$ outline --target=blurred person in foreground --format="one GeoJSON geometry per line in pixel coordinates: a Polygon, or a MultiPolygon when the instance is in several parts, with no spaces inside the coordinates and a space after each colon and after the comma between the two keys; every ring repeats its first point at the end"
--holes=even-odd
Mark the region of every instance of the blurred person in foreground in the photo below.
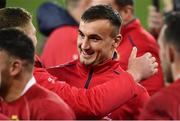
{"type": "Polygon", "coordinates": [[[180,120],[180,45],[180,27],[180,13],[178,12],[173,12],[172,14],[167,17],[164,25],[160,33],[159,39],[158,40],[160,47],[160,55],[162,63],[164,74],[166,81],[173,83],[163,89],[159,92],[152,96],[152,97],[146,105],[143,111],[142,112],[141,119],[146,119],[167,120],[180,120]]]}
{"type": "Polygon", "coordinates": [[[0,105],[1,112],[8,117],[13,120],[51,120],[74,119],[75,117],[72,111],[66,103],[56,95],[52,92],[44,88],[37,84],[35,78],[33,77],[34,57],[34,46],[32,40],[26,35],[22,32],[16,29],[2,29],[0,32],[0,67],[1,81],[0,94],[1,98],[0,105]]]}
{"type": "MultiPolygon", "coordinates": [[[[135,58],[136,49],[132,51],[132,56],[130,59],[131,63],[128,68],[127,72],[122,70],[118,80],[111,77],[108,82],[102,84],[94,87],[90,89],[86,89],[78,88],[71,86],[65,82],[66,80],[59,80],[55,77],[51,75],[47,72],[37,55],[35,56],[34,73],[37,83],[56,93],[59,96],[73,109],[76,115],[77,119],[99,119],[111,112],[128,101],[139,93],[139,85],[134,81],[138,81],[153,74],[157,71],[156,64],[153,58],[149,54],[144,56],[140,58],[135,58]],[[127,88],[119,89],[122,85],[127,88]],[[139,65],[146,65],[142,66],[139,65]],[[113,91],[113,96],[112,94],[113,91]]],[[[30,14],[25,9],[19,8],[8,7],[0,10],[0,29],[4,28],[13,27],[18,27],[28,35],[33,41],[35,48],[37,43],[36,36],[36,30],[32,22],[32,18],[30,14]]],[[[68,73],[69,77],[74,73],[68,73]]],[[[99,78],[100,81],[104,79],[99,78]]],[[[59,73],[61,72],[56,72],[59,73]]]]}

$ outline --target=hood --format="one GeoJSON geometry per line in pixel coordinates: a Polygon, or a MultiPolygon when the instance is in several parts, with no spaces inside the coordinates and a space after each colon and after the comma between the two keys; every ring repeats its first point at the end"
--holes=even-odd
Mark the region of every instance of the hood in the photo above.
{"type": "Polygon", "coordinates": [[[46,36],[50,36],[48,35],[55,29],[62,26],[67,25],[74,26],[78,26],[78,24],[74,19],[68,12],[68,11],[63,8],[64,7],[59,6],[56,4],[50,2],[46,2],[41,5],[40,6],[37,11],[37,20],[39,29],[42,34],[46,36]]]}

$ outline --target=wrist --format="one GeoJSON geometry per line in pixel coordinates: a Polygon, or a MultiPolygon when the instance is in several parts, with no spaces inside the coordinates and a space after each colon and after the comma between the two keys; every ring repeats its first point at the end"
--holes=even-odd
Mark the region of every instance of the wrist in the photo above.
{"type": "Polygon", "coordinates": [[[142,79],[140,79],[140,75],[134,71],[130,70],[127,70],[127,71],[133,78],[136,82],[138,82],[142,79]]]}

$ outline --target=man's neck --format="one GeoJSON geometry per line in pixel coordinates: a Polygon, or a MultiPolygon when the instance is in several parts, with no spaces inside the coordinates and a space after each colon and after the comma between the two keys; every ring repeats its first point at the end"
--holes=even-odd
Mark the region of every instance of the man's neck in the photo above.
{"type": "Polygon", "coordinates": [[[26,85],[30,79],[31,79],[32,75],[30,75],[16,79],[11,80],[13,83],[11,87],[9,89],[6,95],[3,97],[6,102],[11,102],[17,100],[20,96],[21,98],[21,95],[26,85]]]}
{"type": "Polygon", "coordinates": [[[123,21],[123,25],[125,26],[132,22],[135,18],[133,15],[129,20],[125,21],[123,21]]]}

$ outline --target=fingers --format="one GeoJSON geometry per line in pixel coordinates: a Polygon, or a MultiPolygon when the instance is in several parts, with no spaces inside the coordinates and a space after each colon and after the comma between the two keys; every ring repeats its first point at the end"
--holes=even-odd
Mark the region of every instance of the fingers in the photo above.
{"type": "Polygon", "coordinates": [[[158,64],[159,63],[155,62],[151,64],[153,65],[151,67],[153,68],[151,68],[153,75],[158,72],[158,64]]]}
{"type": "Polygon", "coordinates": [[[152,54],[148,52],[145,54],[144,55],[147,60],[149,64],[149,69],[150,67],[151,72],[153,75],[158,72],[158,63],[156,62],[156,58],[152,56],[152,54]]]}
{"type": "Polygon", "coordinates": [[[148,52],[143,55],[148,59],[150,59],[152,56],[152,54],[148,52]]]}
{"type": "Polygon", "coordinates": [[[156,58],[154,57],[151,58],[152,63],[156,62],[156,58]]]}
{"type": "Polygon", "coordinates": [[[137,55],[137,49],[138,48],[134,47],[133,48],[130,55],[130,59],[135,59],[137,55]]]}

